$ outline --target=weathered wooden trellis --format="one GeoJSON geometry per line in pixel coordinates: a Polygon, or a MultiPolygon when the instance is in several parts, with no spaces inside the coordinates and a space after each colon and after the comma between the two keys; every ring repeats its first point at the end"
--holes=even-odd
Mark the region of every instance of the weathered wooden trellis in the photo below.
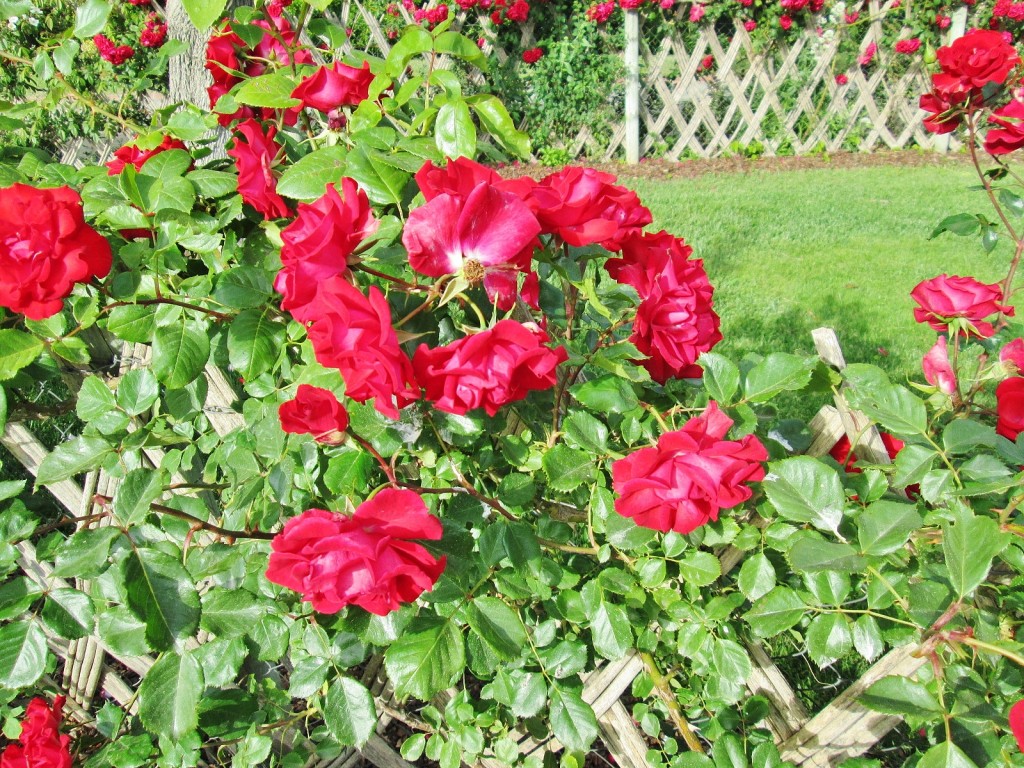
{"type": "MultiPolygon", "coordinates": [[[[870,684],[888,675],[911,676],[924,662],[909,645],[894,649],[878,661],[858,680],[815,716],[810,716],[787,680],[762,647],[752,642],[748,646],[754,668],[746,684],[751,693],[765,696],[771,703],[771,714],[765,719],[785,759],[810,768],[826,768],[870,750],[901,719],[867,710],[856,699],[870,684]]],[[[99,692],[134,712],[136,691],[119,670],[143,677],[155,661],[150,656],[127,656],[110,648],[97,634],[70,643],[50,633],[48,640],[51,651],[63,660],[62,679],[49,682],[69,693],[71,716],[86,726],[94,722],[90,711],[99,692]]],[[[603,745],[623,768],[644,768],[648,744],[621,698],[646,667],[642,655],[632,651],[618,661],[605,664],[587,677],[582,694],[598,715],[603,745]]],[[[361,751],[348,750],[336,757],[318,762],[315,768],[353,768],[361,760],[381,768],[401,768],[408,765],[381,735],[395,717],[415,728],[427,727],[413,713],[401,710],[377,656],[365,669],[362,679],[376,697],[380,719],[376,733],[361,751]]],[[[875,464],[889,461],[877,431],[863,415],[850,409],[840,393],[835,407],[825,406],[810,424],[815,437],[807,454],[824,456],[844,433],[859,454],[875,464]]],[[[96,494],[112,495],[118,481],[100,470],[87,474],[83,484],[67,479],[46,487],[73,516],[84,517],[94,508],[96,494]]],[[[206,370],[209,392],[204,410],[215,430],[222,436],[244,426],[234,392],[218,368],[211,366],[206,370]]],[[[34,475],[48,451],[23,423],[10,422],[2,437],[2,444],[34,475]]],[[[45,590],[69,586],[37,559],[31,542],[19,543],[19,565],[27,577],[45,590]]],[[[816,346],[825,361],[840,368],[845,364],[834,333],[826,328],[815,332],[816,346]]],[[[136,343],[121,350],[119,374],[149,364],[150,348],[136,343]]],[[[539,743],[523,733],[519,738],[522,754],[561,750],[554,738],[539,743]]],[[[741,561],[743,552],[730,547],[719,554],[724,575],[741,561]]],[[[695,744],[690,726],[680,719],[677,705],[673,706],[677,726],[695,744]]],[[[146,449],[146,459],[157,467],[163,458],[159,448],[146,449]]],[[[277,735],[283,749],[300,736],[293,732],[277,735]]],[[[499,760],[484,757],[479,764],[485,768],[501,768],[499,760]]],[[[662,685],[661,695],[671,693],[662,685]]]]}

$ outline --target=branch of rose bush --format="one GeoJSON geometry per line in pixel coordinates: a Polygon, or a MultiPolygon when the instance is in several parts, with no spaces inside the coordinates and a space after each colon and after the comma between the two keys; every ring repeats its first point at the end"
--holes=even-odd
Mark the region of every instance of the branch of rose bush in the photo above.
{"type": "Polygon", "coordinates": [[[668,709],[671,719],[690,750],[701,754],[705,752],[703,745],[697,737],[687,720],[666,678],[660,671],[653,657],[649,652],[641,651],[640,657],[656,691],[668,709]]]}
{"type": "MultiPolygon", "coordinates": [[[[192,523],[200,528],[216,535],[231,539],[247,539],[272,540],[276,534],[256,530],[248,531],[226,529],[203,520],[188,513],[159,503],[150,503],[150,509],[156,512],[178,518],[192,523]]],[[[105,508],[111,507],[114,498],[101,494],[94,494],[93,502],[105,508]]]]}
{"type": "Polygon", "coordinates": [[[397,479],[394,467],[386,461],[382,455],[367,441],[349,429],[349,433],[352,437],[360,446],[374,457],[387,477],[389,482],[392,486],[401,487],[397,479]]]}
{"type": "Polygon", "coordinates": [[[165,304],[172,305],[206,314],[220,321],[229,321],[233,319],[232,315],[224,313],[198,305],[162,296],[152,299],[137,299],[133,301],[116,301],[106,306],[103,311],[109,311],[114,308],[124,306],[151,306],[165,304]]]}

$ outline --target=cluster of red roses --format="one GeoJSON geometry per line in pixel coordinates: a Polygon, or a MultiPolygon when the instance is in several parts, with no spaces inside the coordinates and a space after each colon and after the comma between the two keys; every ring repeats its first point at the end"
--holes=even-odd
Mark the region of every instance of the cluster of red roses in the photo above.
{"type": "Polygon", "coordinates": [[[118,46],[106,36],[102,34],[98,34],[93,37],[93,42],[101,58],[115,66],[119,66],[134,56],[135,51],[131,46],[127,45],[118,46]]]}
{"type": "MultiPolygon", "coordinates": [[[[921,96],[919,107],[929,113],[924,122],[926,129],[939,134],[953,132],[967,117],[970,129],[974,130],[974,115],[991,105],[993,97],[982,92],[987,85],[1009,86],[1009,77],[1021,61],[1008,33],[989,30],[974,29],[948,46],[939,49],[936,54],[941,71],[932,76],[932,91],[921,96]]],[[[994,155],[1007,153],[1024,146],[1024,102],[1015,97],[989,115],[989,122],[997,126],[986,133],[984,144],[986,151],[994,155]]]]}

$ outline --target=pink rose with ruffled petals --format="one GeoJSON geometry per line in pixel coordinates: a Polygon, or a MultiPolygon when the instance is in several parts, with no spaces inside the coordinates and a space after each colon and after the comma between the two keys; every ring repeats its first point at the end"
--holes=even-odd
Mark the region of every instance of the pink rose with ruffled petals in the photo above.
{"type": "Polygon", "coordinates": [[[762,463],[768,459],[767,451],[755,436],[747,435],[739,441],[723,440],[733,423],[712,400],[702,415],[691,419],[681,430],[662,434],[655,447],[643,448],[612,464],[613,489],[617,495],[614,508],[619,514],[633,519],[637,525],[663,532],[673,531],[686,534],[709,522],[718,520],[720,510],[733,507],[749,499],[753,492],[744,483],[763,480],[765,473],[762,463]]]}
{"type": "Polygon", "coordinates": [[[303,79],[291,94],[293,98],[302,99],[304,107],[311,108],[326,113],[344,105],[354,106],[368,98],[370,85],[374,77],[366,60],[360,69],[336,61],[333,67],[322,66],[312,75],[303,79]]]}
{"type": "Polygon", "coordinates": [[[412,539],[439,540],[443,534],[440,521],[430,513],[420,496],[413,491],[387,488],[358,506],[351,516],[314,508],[288,520],[272,542],[266,577],[270,581],[300,593],[320,613],[335,613],[349,605],[356,605],[374,614],[383,616],[416,599],[433,587],[446,566],[446,557],[436,558],[412,539]]]}
{"type": "Polygon", "coordinates": [[[315,298],[307,307],[311,321],[308,332],[316,358],[322,365],[339,370],[345,381],[347,396],[360,403],[372,398],[377,411],[391,418],[398,418],[398,409],[420,398],[410,359],[401,349],[392,322],[390,307],[378,288],[371,286],[367,296],[340,277],[333,277],[321,284],[315,298]]]}
{"type": "Polygon", "coordinates": [[[281,233],[283,244],[281,254],[282,268],[275,279],[274,288],[284,296],[281,306],[301,322],[311,321],[307,307],[315,296],[319,284],[329,278],[347,273],[349,261],[360,244],[376,232],[380,223],[374,216],[367,196],[353,179],[345,177],[341,180],[342,192],[332,185],[328,186],[323,196],[311,204],[299,203],[297,217],[281,233]]]}
{"type": "Polygon", "coordinates": [[[525,325],[507,318],[493,327],[433,350],[422,344],[412,358],[417,379],[425,390],[425,398],[442,411],[459,414],[481,407],[492,417],[505,405],[525,398],[529,392],[550,389],[556,382],[556,367],[567,359],[565,348],[550,349],[548,335],[534,324],[525,325]]]}
{"type": "Polygon", "coordinates": [[[944,336],[940,336],[933,347],[922,359],[922,366],[924,375],[927,382],[939,388],[942,393],[948,395],[953,395],[957,389],[957,383],[955,374],[950,364],[948,354],[947,341],[944,336]]]}
{"type": "Polygon", "coordinates": [[[1001,305],[1002,287],[998,284],[983,284],[972,277],[950,276],[944,274],[918,284],[912,291],[911,296],[919,305],[914,311],[915,321],[927,324],[939,333],[948,333],[950,324],[956,322],[960,327],[959,333],[987,338],[995,333],[994,327],[983,319],[997,313],[1013,315],[1013,307],[1001,305]]]}
{"type": "Polygon", "coordinates": [[[226,153],[234,159],[239,176],[237,189],[243,200],[269,219],[290,216],[291,211],[283,199],[276,191],[277,177],[273,170],[283,155],[283,149],[274,139],[278,128],[272,125],[268,126],[265,135],[260,123],[249,119],[235,127],[234,144],[226,153]]]}

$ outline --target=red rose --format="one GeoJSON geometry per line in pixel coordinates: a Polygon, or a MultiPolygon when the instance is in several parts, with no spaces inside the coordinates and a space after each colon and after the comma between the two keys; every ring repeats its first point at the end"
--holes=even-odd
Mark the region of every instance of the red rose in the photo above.
{"type": "Polygon", "coordinates": [[[636,232],[621,241],[622,258],[607,259],[605,266],[608,272],[617,282],[630,285],[636,289],[642,299],[650,295],[658,277],[670,263],[688,261],[694,250],[681,239],[663,231],[655,234],[643,232],[636,232]]]}
{"type": "Polygon", "coordinates": [[[446,557],[435,558],[421,545],[408,539],[439,540],[442,534],[441,522],[428,511],[421,497],[413,491],[386,488],[358,506],[351,517],[319,509],[311,509],[287,521],[282,531],[273,539],[266,577],[272,582],[301,593],[320,613],[335,613],[349,605],[356,605],[376,615],[386,615],[431,589],[444,570],[446,557]]]}
{"type": "Polygon", "coordinates": [[[295,434],[312,434],[317,442],[333,445],[338,445],[344,440],[344,431],[348,428],[349,420],[346,409],[329,390],[303,384],[298,387],[295,399],[284,402],[279,407],[278,415],[283,431],[295,434]]]}
{"type": "Polygon", "coordinates": [[[702,261],[676,258],[658,274],[654,280],[649,294],[643,298],[637,310],[631,341],[647,358],[641,362],[654,380],[664,384],[669,378],[688,378],[701,376],[701,370],[695,364],[700,354],[711,349],[723,338],[719,329],[720,319],[713,309],[713,289],[704,270],[702,261]]]}
{"type": "Polygon", "coordinates": [[[793,23],[792,18],[787,15],[782,15],[779,19],[779,25],[785,32],[791,29],[793,23]]]}
{"type": "Polygon", "coordinates": [[[1014,704],[1011,708],[1008,714],[1009,725],[1012,733],[1015,739],[1019,750],[1024,753],[1024,698],[1014,704]]]}
{"type": "Polygon", "coordinates": [[[942,333],[950,332],[950,325],[955,323],[954,331],[968,335],[975,335],[985,338],[992,336],[996,330],[983,319],[997,313],[1013,315],[1013,307],[1001,305],[1002,289],[999,284],[983,284],[971,277],[949,276],[943,274],[919,284],[911,291],[911,296],[919,305],[914,311],[915,320],[922,323],[926,322],[936,331],[942,333]]]}
{"type": "Polygon", "coordinates": [[[997,421],[996,432],[1010,440],[1015,440],[1020,432],[1024,430],[1024,377],[1013,377],[1004,380],[997,385],[996,391],[997,407],[996,405],[997,421]]]}
{"type": "Polygon", "coordinates": [[[464,157],[449,160],[446,166],[442,167],[435,166],[430,160],[426,161],[415,176],[417,184],[427,203],[442,194],[447,194],[462,198],[468,197],[476,187],[482,184],[496,187],[502,191],[510,192],[526,202],[530,191],[537,182],[526,176],[515,179],[503,179],[493,169],[464,157]]]}
{"type": "Polygon", "coordinates": [[[20,744],[10,743],[0,756],[0,768],[71,768],[70,737],[59,733],[65,696],[56,696],[51,710],[43,698],[33,698],[27,708],[21,725],[20,744]]]}
{"type": "Polygon", "coordinates": [[[528,3],[523,0],[515,0],[506,11],[506,18],[510,21],[521,23],[525,22],[529,16],[530,7],[528,3]]]}
{"type": "Polygon", "coordinates": [[[914,53],[920,48],[921,42],[919,38],[908,38],[896,42],[894,46],[894,51],[900,54],[909,55],[914,53]]]}
{"type": "Polygon", "coordinates": [[[538,47],[525,50],[522,54],[522,59],[525,64],[533,64],[540,60],[544,56],[544,51],[538,47]]]}
{"type": "Polygon", "coordinates": [[[996,111],[989,117],[989,121],[999,127],[989,129],[985,137],[984,148],[991,155],[1005,154],[1024,147],[1024,102],[1014,99],[996,111]]]}
{"type": "Polygon", "coordinates": [[[138,172],[148,159],[163,152],[174,149],[188,150],[186,146],[182,141],[164,135],[161,145],[149,150],[143,150],[132,144],[126,145],[115,151],[112,159],[107,162],[108,175],[118,175],[126,165],[133,165],[138,172]]]}
{"type": "Polygon", "coordinates": [[[837,85],[842,86],[847,85],[849,81],[848,76],[844,73],[840,73],[835,76],[835,81],[837,85]]]}
{"type": "Polygon", "coordinates": [[[652,221],[650,211],[642,206],[636,193],[614,183],[617,177],[589,168],[567,167],[544,178],[530,191],[528,201],[536,212],[544,234],[555,234],[570,245],[578,247],[599,242],[610,250],[618,250],[618,242],[632,232],[641,229],[652,221]]]}
{"type": "Polygon", "coordinates": [[[952,395],[957,391],[957,382],[955,374],[950,364],[948,355],[947,342],[945,336],[939,336],[934,346],[922,359],[922,368],[926,381],[939,389],[943,394],[952,395]]]}
{"type": "Polygon", "coordinates": [[[503,405],[524,399],[530,391],[550,389],[556,382],[556,367],[567,359],[567,351],[560,347],[553,350],[546,346],[549,341],[547,334],[535,325],[527,326],[509,318],[498,322],[494,327],[435,349],[420,344],[412,360],[417,379],[425,390],[425,397],[440,410],[461,415],[481,407],[493,417],[503,405]]]}
{"type": "Polygon", "coordinates": [[[999,358],[1003,367],[1009,374],[1013,375],[1024,371],[1024,338],[1017,338],[1007,343],[1000,351],[999,358]]]}
{"type": "Polygon", "coordinates": [[[263,133],[262,126],[252,118],[236,126],[233,138],[234,144],[227,154],[234,158],[239,177],[238,190],[244,201],[260,212],[268,219],[289,216],[291,212],[284,200],[276,192],[277,179],[273,170],[284,150],[274,139],[277,129],[274,125],[267,126],[267,134],[263,133]]]}
{"type": "Polygon", "coordinates": [[[374,217],[367,196],[351,178],[343,178],[341,195],[333,184],[327,187],[324,195],[312,204],[299,203],[297,218],[281,232],[283,244],[281,253],[282,269],[275,280],[274,287],[285,297],[281,305],[302,323],[314,318],[308,316],[307,306],[315,296],[318,285],[326,279],[347,273],[348,260],[362,242],[376,232],[379,223],[374,217]]]}
{"type": "Polygon", "coordinates": [[[392,418],[398,418],[398,409],[418,399],[419,395],[410,360],[401,349],[392,323],[389,305],[379,289],[371,286],[367,296],[340,277],[333,277],[322,283],[315,299],[308,307],[312,320],[308,333],[317,359],[322,365],[338,369],[345,380],[347,397],[363,403],[372,398],[378,411],[392,418]]]}
{"type": "Polygon", "coordinates": [[[143,47],[158,48],[165,42],[167,34],[167,26],[159,20],[156,14],[150,14],[144,28],[140,34],[140,43],[143,47]]]}
{"type": "Polygon", "coordinates": [[[711,69],[714,65],[714,55],[708,55],[703,58],[701,62],[700,69],[706,71],[711,69]]]}
{"type": "Polygon", "coordinates": [[[702,415],[691,419],[681,430],[662,434],[655,447],[643,448],[612,464],[613,488],[618,497],[615,501],[615,509],[619,514],[633,519],[637,525],[664,532],[673,531],[686,534],[707,523],[718,519],[720,509],[733,507],[749,499],[753,492],[743,483],[763,480],[765,473],[762,464],[769,456],[756,436],[748,435],[737,441],[723,440],[733,422],[711,401],[702,415]]]}
{"type": "Polygon", "coordinates": [[[77,192],[67,187],[52,189],[37,189],[21,183],[0,190],[0,305],[34,320],[42,320],[60,312],[74,285],[108,275],[112,265],[112,254],[108,241],[84,222],[81,200],[77,192]]]}
{"type": "Polygon", "coordinates": [[[131,46],[125,45],[118,46],[112,41],[104,35],[100,34],[93,37],[93,41],[101,58],[115,66],[119,66],[134,56],[134,50],[131,46]]]}
{"type": "Polygon", "coordinates": [[[942,93],[980,91],[988,83],[993,82],[1001,85],[1016,65],[1020,63],[1020,58],[1013,45],[1006,42],[999,31],[972,29],[948,46],[939,48],[936,54],[942,72],[932,77],[936,89],[942,93]]]}
{"type": "MultiPolygon", "coordinates": [[[[851,452],[851,444],[848,436],[843,434],[830,450],[830,456],[840,464],[845,472],[849,474],[858,474],[862,471],[856,464],[858,459],[855,453],[851,452]]],[[[894,459],[903,448],[905,443],[892,435],[884,432],[879,432],[880,438],[890,459],[894,459]]],[[[917,486],[910,486],[907,490],[916,492],[917,486]]]]}
{"type": "MultiPolygon", "coordinates": [[[[923,120],[923,124],[926,130],[938,134],[944,134],[952,132],[960,125],[962,118],[961,99],[943,94],[936,90],[930,93],[921,95],[918,107],[928,113],[923,120]]],[[[963,96],[963,94],[956,94],[956,96],[963,96]]]]}
{"type": "Polygon", "coordinates": [[[293,98],[302,99],[304,107],[312,108],[325,113],[344,105],[356,106],[368,97],[369,88],[374,76],[370,71],[369,63],[365,60],[361,68],[352,67],[336,61],[332,69],[322,65],[317,69],[316,73],[303,79],[291,94],[293,98]]]}

